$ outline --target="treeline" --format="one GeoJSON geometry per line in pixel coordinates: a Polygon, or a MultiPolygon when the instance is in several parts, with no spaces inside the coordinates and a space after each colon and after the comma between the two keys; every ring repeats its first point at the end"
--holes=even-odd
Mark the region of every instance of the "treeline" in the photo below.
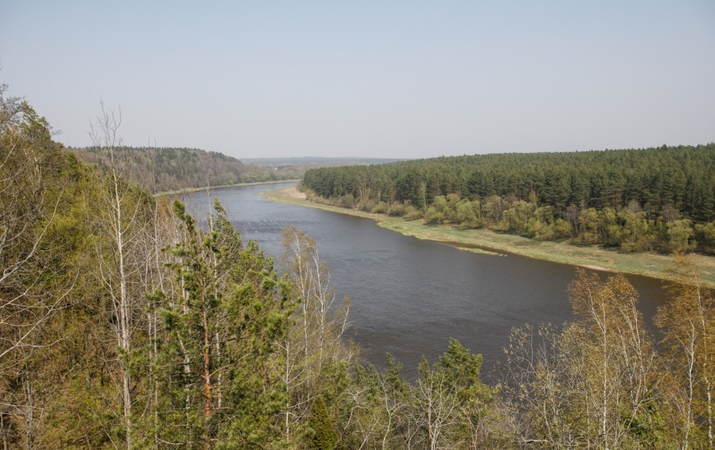
{"type": "Polygon", "coordinates": [[[619,248],[623,251],[701,252],[707,254],[715,254],[715,144],[695,146],[662,147],[643,150],[613,150],[567,153],[499,154],[436,158],[383,165],[311,169],[305,173],[302,185],[323,200],[341,206],[414,219],[423,219],[429,224],[449,223],[465,228],[487,227],[496,231],[513,233],[545,240],[568,240],[577,245],[600,245],[619,248]]]}
{"type": "Polygon", "coordinates": [[[112,156],[107,148],[96,146],[84,148],[71,148],[80,161],[99,167],[108,167],[112,165],[122,168],[122,174],[152,193],[167,192],[190,188],[199,188],[232,185],[237,184],[299,179],[304,172],[303,168],[292,166],[271,167],[257,164],[245,164],[236,159],[217,152],[209,152],[197,149],[183,148],[132,147],[116,146],[112,147],[112,156]]]}
{"type": "MultiPolygon", "coordinates": [[[[381,448],[385,449],[572,448],[713,448],[713,380],[715,376],[715,329],[713,292],[700,286],[696,268],[682,259],[670,302],[660,308],[655,321],[665,339],[658,349],[637,308],[638,295],[621,275],[604,280],[581,271],[569,290],[576,320],[561,327],[515,329],[498,385],[490,386],[480,380],[481,359],[452,339],[444,355],[435,363],[421,362],[415,381],[403,378],[400,364],[388,356],[384,371],[361,362],[358,350],[343,340],[351,304],[337,301],[315,242],[292,226],[284,230],[280,272],[255,243],[243,241],[218,203],[203,230],[180,203],[154,197],[123,177],[120,164],[97,170],[85,165],[52,140],[48,123],[20,99],[0,97],[0,319],[0,442],[3,448],[48,449],[98,448],[209,449],[255,448],[286,449],[381,448]]],[[[110,152],[119,126],[108,113],[99,119],[101,146],[110,152]]]]}

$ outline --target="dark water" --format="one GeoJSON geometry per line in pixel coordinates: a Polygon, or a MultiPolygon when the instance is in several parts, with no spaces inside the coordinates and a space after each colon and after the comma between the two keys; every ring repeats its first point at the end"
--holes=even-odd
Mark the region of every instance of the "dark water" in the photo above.
{"type": "MultiPolygon", "coordinates": [[[[328,266],[339,298],[350,296],[352,307],[350,318],[353,339],[360,345],[369,361],[379,367],[384,364],[386,351],[403,363],[406,376],[414,375],[422,354],[433,363],[446,349],[451,336],[475,353],[483,354],[485,372],[503,357],[511,329],[525,324],[562,323],[573,318],[566,291],[575,274],[575,267],[511,255],[504,257],[478,254],[457,250],[442,244],[420,240],[382,229],[369,220],[308,208],[272,203],[257,194],[263,191],[290,186],[286,184],[223,189],[210,192],[227,210],[231,221],[244,237],[255,241],[268,253],[278,258],[282,250],[280,245],[281,233],[286,225],[292,224],[315,240],[323,260],[328,266]]],[[[664,297],[660,281],[643,277],[628,276],[641,295],[641,309],[648,320],[664,297]]],[[[188,210],[198,219],[205,218],[212,201],[205,191],[184,196],[188,210]]]]}

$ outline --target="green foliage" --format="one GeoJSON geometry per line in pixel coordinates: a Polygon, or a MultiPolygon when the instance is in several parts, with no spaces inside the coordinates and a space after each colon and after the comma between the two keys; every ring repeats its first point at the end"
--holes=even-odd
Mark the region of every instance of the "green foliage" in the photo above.
{"type": "Polygon", "coordinates": [[[309,425],[312,431],[311,449],[320,450],[333,450],[337,442],[337,435],[334,430],[329,416],[327,407],[322,396],[318,396],[313,402],[311,415],[309,421],[309,425]]]}
{"type": "MultiPolygon", "coordinates": [[[[292,167],[283,167],[277,168],[253,164],[247,165],[236,159],[217,152],[209,152],[197,149],[183,148],[133,147],[115,147],[113,150],[115,159],[121,166],[126,176],[133,181],[152,193],[174,191],[183,189],[222,186],[244,183],[252,183],[296,179],[302,175],[303,170],[292,167]]],[[[110,158],[107,149],[95,147],[71,149],[81,161],[102,168],[108,167],[110,158]]]]}
{"type": "MultiPolygon", "coordinates": [[[[0,85],[0,221],[0,442],[7,447],[27,448],[58,447],[72,438],[53,431],[49,425],[66,393],[63,389],[74,372],[71,367],[83,358],[70,343],[77,344],[76,324],[85,318],[82,314],[71,315],[66,312],[80,301],[92,304],[92,287],[97,284],[93,276],[91,259],[93,239],[92,229],[97,223],[87,218],[90,202],[84,187],[96,186],[88,170],[62,152],[62,147],[51,140],[51,129],[45,119],[41,117],[23,100],[4,97],[5,85],[0,85]],[[65,353],[56,351],[62,346],[64,350],[74,349],[65,353]]],[[[93,442],[102,443],[107,438],[92,433],[96,428],[83,430],[93,442]]],[[[94,424],[99,424],[110,415],[105,412],[94,424]]]]}
{"type": "Polygon", "coordinates": [[[265,257],[253,241],[244,245],[219,204],[215,204],[215,214],[211,216],[209,232],[199,230],[181,202],[175,201],[174,209],[186,232],[184,239],[170,249],[177,261],[170,265],[176,276],[176,290],[160,295],[166,335],[159,350],[159,368],[161,375],[159,416],[163,425],[158,432],[162,439],[171,442],[203,442],[207,445],[218,440],[229,446],[261,445],[281,438],[275,418],[285,401],[285,390],[272,366],[279,354],[278,342],[285,336],[292,310],[270,258],[265,257]]]}
{"type": "Polygon", "coordinates": [[[706,254],[715,254],[715,221],[705,224],[698,224],[695,226],[696,240],[698,246],[698,250],[706,254]]]}
{"type": "MultiPolygon", "coordinates": [[[[617,247],[626,252],[657,250],[665,252],[698,250],[710,253],[712,248],[702,227],[715,219],[715,176],[710,168],[715,166],[715,144],[697,146],[662,147],[643,150],[596,151],[569,153],[504,154],[445,157],[380,165],[324,168],[307,170],[302,185],[330,203],[349,208],[373,209],[373,205],[385,202],[387,214],[413,220],[424,218],[426,224],[453,224],[463,228],[477,228],[487,226],[495,231],[513,233],[545,240],[570,239],[574,244],[617,247]],[[690,221],[671,225],[677,219],[690,221]]],[[[375,212],[385,212],[384,206],[375,212]]]]}
{"type": "Polygon", "coordinates": [[[683,219],[681,220],[676,220],[667,224],[667,232],[669,248],[672,252],[679,253],[686,253],[696,246],[695,242],[690,241],[694,234],[692,226],[692,221],[688,219],[683,219]]]}

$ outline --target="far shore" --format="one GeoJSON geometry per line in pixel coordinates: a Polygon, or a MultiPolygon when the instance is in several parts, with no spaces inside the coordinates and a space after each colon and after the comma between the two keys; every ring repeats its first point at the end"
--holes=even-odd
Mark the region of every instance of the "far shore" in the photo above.
{"type": "MultiPolygon", "coordinates": [[[[308,207],[374,220],[381,227],[420,239],[440,242],[458,249],[499,256],[511,254],[576,266],[598,271],[631,274],[666,280],[671,278],[669,271],[672,267],[672,257],[653,253],[623,253],[594,246],[583,247],[571,245],[564,242],[542,241],[514,235],[497,233],[486,229],[470,229],[460,230],[451,225],[426,226],[422,220],[408,221],[404,219],[316,203],[307,200],[305,194],[293,187],[270,191],[260,194],[271,201],[308,207]]],[[[715,257],[692,254],[688,256],[697,266],[704,284],[715,289],[715,257]]]]}
{"type": "Polygon", "coordinates": [[[241,183],[225,185],[215,186],[211,186],[191,188],[186,188],[178,190],[170,191],[165,191],[153,194],[156,197],[164,196],[169,195],[177,195],[195,192],[218,189],[247,186],[263,185],[280,184],[284,183],[297,182],[301,180],[277,180],[275,181],[270,181],[247,183],[241,183]]]}

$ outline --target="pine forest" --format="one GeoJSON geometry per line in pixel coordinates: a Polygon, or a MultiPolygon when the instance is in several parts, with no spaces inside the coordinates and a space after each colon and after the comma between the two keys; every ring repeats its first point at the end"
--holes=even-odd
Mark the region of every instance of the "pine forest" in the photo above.
{"type": "Polygon", "coordinates": [[[577,245],[599,245],[627,252],[659,251],[664,253],[697,251],[706,254],[715,254],[715,143],[705,145],[655,148],[639,150],[613,150],[563,153],[509,154],[491,154],[406,161],[393,164],[312,169],[306,172],[302,184],[317,200],[340,206],[413,219],[422,219],[428,224],[451,224],[464,228],[488,228],[498,232],[511,233],[542,240],[565,240],[577,245]]]}

